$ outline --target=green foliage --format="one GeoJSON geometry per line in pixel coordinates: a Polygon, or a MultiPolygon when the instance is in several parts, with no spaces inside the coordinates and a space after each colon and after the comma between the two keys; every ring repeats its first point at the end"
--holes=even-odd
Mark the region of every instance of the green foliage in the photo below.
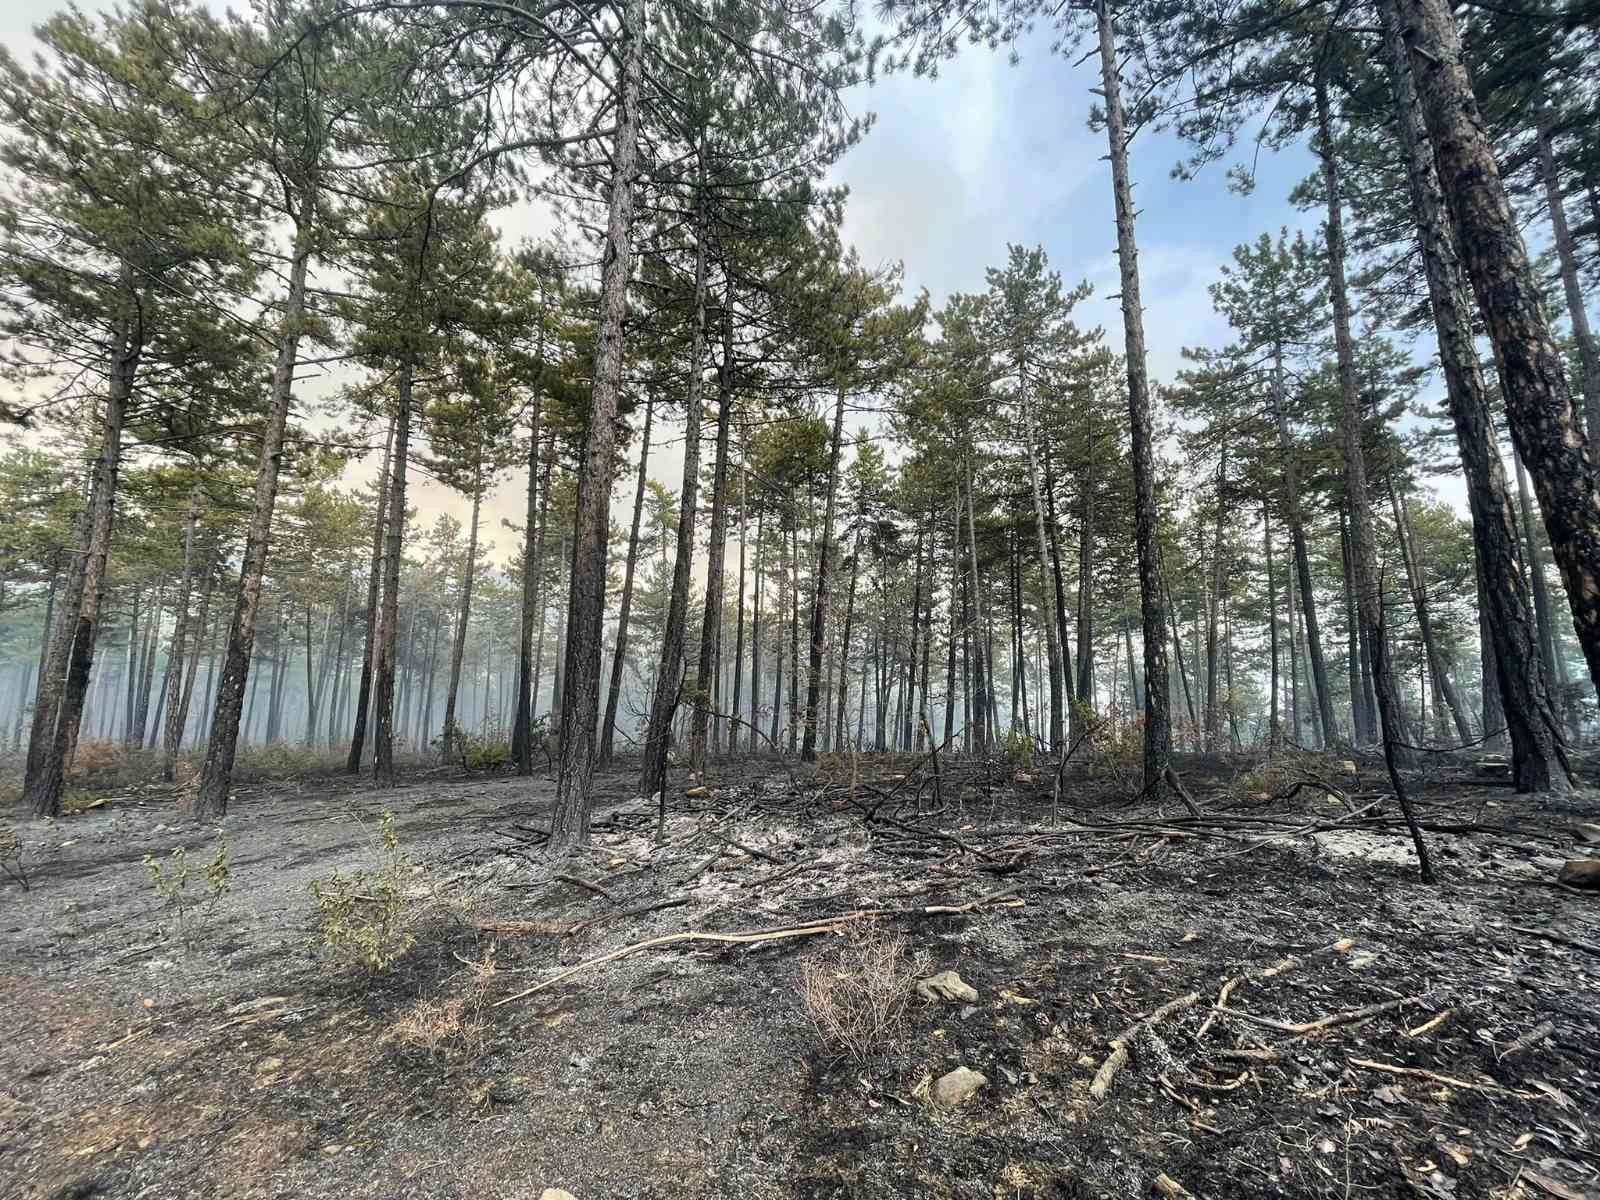
{"type": "Polygon", "coordinates": [[[1032,738],[1018,726],[1012,725],[1006,733],[1001,744],[1001,752],[1008,761],[1019,766],[1031,763],[1035,753],[1035,746],[1032,738]]]}
{"type": "Polygon", "coordinates": [[[218,825],[214,854],[197,873],[190,865],[185,847],[177,846],[165,861],[146,855],[142,861],[161,907],[169,912],[186,947],[191,947],[199,926],[230,887],[231,859],[223,831],[218,825]]]}
{"type": "Polygon", "coordinates": [[[346,876],[337,870],[327,879],[309,884],[318,920],[317,942],[326,959],[342,967],[358,967],[377,974],[389,969],[416,944],[405,908],[404,883],[416,868],[399,844],[392,811],[383,810],[379,823],[381,845],[376,866],[346,876]]]}
{"type": "Polygon", "coordinates": [[[512,765],[512,754],[510,745],[505,736],[496,730],[488,730],[480,734],[469,736],[461,743],[463,764],[470,771],[489,771],[505,769],[512,765]]]}

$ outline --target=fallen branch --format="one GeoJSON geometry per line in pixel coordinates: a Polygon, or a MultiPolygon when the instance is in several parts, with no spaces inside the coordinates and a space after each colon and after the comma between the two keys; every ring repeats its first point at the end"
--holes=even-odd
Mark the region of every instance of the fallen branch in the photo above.
{"type": "Polygon", "coordinates": [[[1174,769],[1168,764],[1164,770],[1163,776],[1165,780],[1174,790],[1182,801],[1192,817],[1199,819],[1203,816],[1198,804],[1184,785],[1174,769]]]}
{"type": "Polygon", "coordinates": [[[747,846],[725,835],[713,832],[711,836],[718,838],[730,846],[751,856],[760,858],[779,866],[784,866],[784,861],[764,851],[747,846]]]}
{"type": "Polygon", "coordinates": [[[500,1007],[526,998],[549,988],[591,968],[607,964],[647,949],[690,942],[707,942],[725,944],[756,944],[779,940],[837,932],[839,924],[851,917],[840,917],[830,922],[771,930],[729,934],[691,931],[661,936],[634,943],[602,956],[587,960],[529,988],[494,1002],[490,1007],[500,1007]]]}
{"type": "Polygon", "coordinates": [[[573,926],[565,932],[566,936],[573,936],[590,927],[614,919],[620,919],[640,915],[659,910],[687,905],[689,901],[689,897],[679,897],[670,899],[654,902],[615,912],[605,913],[573,926]]]}
{"type": "Polygon", "coordinates": [[[1541,1022],[1531,1030],[1516,1039],[1496,1055],[1496,1062],[1502,1061],[1513,1054],[1529,1048],[1544,1040],[1554,1033],[1556,1028],[1553,1021],[1547,1020],[1541,1022]]]}
{"type": "Polygon", "coordinates": [[[1539,937],[1552,942],[1587,951],[1591,953],[1600,954],[1600,944],[1595,943],[1575,938],[1548,930],[1529,927],[1521,927],[1513,926],[1512,929],[1516,932],[1539,937]]]}
{"type": "Polygon", "coordinates": [[[1495,1094],[1530,1099],[1541,1099],[1541,1093],[1504,1088],[1498,1085],[1475,1083],[1419,1068],[1406,1067],[1362,1059],[1350,1059],[1351,1066],[1398,1076],[1420,1078],[1455,1088],[1477,1091],[1484,1094],[1495,1094]]]}
{"type": "Polygon", "coordinates": [[[1453,1013],[1453,1009],[1446,1009],[1437,1014],[1426,1022],[1416,1028],[1403,1031],[1405,1037],[1412,1039],[1420,1038],[1428,1035],[1435,1031],[1447,1021],[1453,1013]]]}
{"type": "Polygon", "coordinates": [[[1215,1012],[1296,1036],[1303,1036],[1311,1033],[1362,1020],[1420,1001],[1421,997],[1413,996],[1384,1002],[1302,1023],[1287,1023],[1253,1015],[1244,1011],[1219,1005],[1215,1006],[1215,1012]]]}
{"type": "Polygon", "coordinates": [[[809,862],[798,862],[779,870],[758,878],[743,880],[740,886],[745,887],[755,887],[770,884],[816,866],[817,864],[809,862]]]}
{"type": "Polygon", "coordinates": [[[1132,1024],[1117,1038],[1111,1042],[1112,1051],[1095,1075],[1090,1087],[1090,1095],[1097,1100],[1103,1100],[1116,1073],[1126,1064],[1128,1056],[1128,1046],[1141,1030],[1150,1029],[1172,1014],[1187,1009],[1200,1001],[1199,992],[1192,992],[1167,1002],[1148,1016],[1132,1024]]]}
{"type": "Polygon", "coordinates": [[[960,905],[928,905],[921,910],[923,914],[930,915],[940,914],[955,915],[968,913],[985,904],[1010,897],[1022,890],[1019,884],[1007,888],[992,892],[960,905]]]}
{"type": "Polygon", "coordinates": [[[574,875],[562,874],[553,875],[554,880],[567,883],[588,890],[601,896],[611,903],[617,903],[615,895],[601,885],[574,875]]]}

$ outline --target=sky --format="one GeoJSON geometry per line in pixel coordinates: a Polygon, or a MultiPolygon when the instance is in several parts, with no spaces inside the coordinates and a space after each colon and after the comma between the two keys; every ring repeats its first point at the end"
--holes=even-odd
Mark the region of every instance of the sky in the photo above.
{"type": "MultiPolygon", "coordinates": [[[[1008,244],[1040,245],[1068,285],[1087,279],[1095,291],[1076,313],[1081,326],[1103,325],[1109,344],[1120,350],[1122,336],[1111,190],[1104,134],[1087,127],[1099,65],[1050,55],[1043,38],[1021,44],[1015,66],[1003,54],[969,46],[934,79],[897,75],[854,89],[847,98],[853,113],[876,113],[874,129],[835,168],[835,180],[850,187],[843,233],[868,266],[903,262],[908,297],[926,288],[936,305],[953,292],[982,290],[986,268],[1005,264],[1008,244]]],[[[1314,228],[1316,218],[1297,211],[1286,201],[1290,188],[1313,168],[1304,150],[1262,156],[1254,193],[1242,197],[1227,190],[1223,162],[1193,181],[1169,177],[1183,150],[1173,138],[1145,131],[1132,144],[1142,290],[1152,379],[1159,384],[1174,378],[1184,346],[1224,344],[1229,331],[1211,307],[1207,291],[1235,245],[1282,226],[1314,228]]],[[[33,52],[28,29],[58,7],[53,0],[14,0],[0,7],[0,41],[19,57],[33,52]]],[[[503,483],[487,504],[487,535],[499,541],[496,557],[504,561],[512,547],[500,518],[517,519],[524,480],[515,474],[503,483]]],[[[443,510],[464,521],[470,508],[466,499],[424,480],[411,492],[424,524],[443,510]]],[[[541,211],[525,209],[505,215],[504,231],[512,240],[547,227],[541,211]]],[[[650,475],[674,487],[681,457],[663,446],[650,475]]],[[[625,522],[632,488],[621,482],[613,517],[625,522]]],[[[377,469],[370,464],[353,470],[352,477],[377,469]]]]}

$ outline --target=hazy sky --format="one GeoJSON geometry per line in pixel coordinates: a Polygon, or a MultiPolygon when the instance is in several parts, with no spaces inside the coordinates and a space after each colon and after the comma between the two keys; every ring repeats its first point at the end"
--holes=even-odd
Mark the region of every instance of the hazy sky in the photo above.
{"type": "MultiPolygon", "coordinates": [[[[1086,123],[1099,66],[1094,59],[1075,68],[1040,41],[1023,45],[1018,66],[987,50],[968,50],[932,80],[898,76],[856,89],[848,99],[853,111],[878,114],[873,132],[837,167],[837,178],[850,187],[845,233],[868,265],[903,261],[908,293],[926,287],[937,304],[951,292],[981,290],[986,267],[1004,264],[1007,244],[1041,245],[1068,285],[1087,278],[1096,294],[1079,309],[1080,325],[1103,324],[1109,341],[1120,349],[1121,322],[1116,300],[1115,234],[1104,134],[1089,131],[1086,123]]],[[[1182,149],[1170,138],[1142,133],[1132,146],[1143,293],[1152,374],[1158,382],[1171,380],[1185,345],[1218,345],[1227,339],[1227,328],[1212,311],[1206,291],[1235,244],[1282,226],[1315,224],[1287,203],[1288,189],[1312,167],[1304,151],[1262,159],[1258,189],[1248,198],[1228,193],[1220,166],[1187,183],[1169,178],[1182,149]]],[[[14,0],[0,7],[0,38],[17,55],[32,52],[27,29],[58,6],[48,0],[14,0]]],[[[508,479],[490,506],[487,534],[509,549],[500,518],[520,511],[521,476],[508,479]]],[[[442,508],[464,519],[466,500],[425,484],[414,493],[425,521],[442,508]]],[[[651,474],[673,485],[676,455],[664,450],[651,474]]],[[[510,215],[508,232],[542,225],[535,213],[510,215]]],[[[616,519],[627,519],[620,488],[616,519]]]]}

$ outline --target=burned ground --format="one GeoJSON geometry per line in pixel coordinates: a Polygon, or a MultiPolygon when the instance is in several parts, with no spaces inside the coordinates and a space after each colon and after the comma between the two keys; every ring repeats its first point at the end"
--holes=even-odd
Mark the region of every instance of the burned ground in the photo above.
{"type": "Polygon", "coordinates": [[[425,772],[391,793],[320,775],[253,786],[228,816],[229,892],[179,927],[141,862],[185,844],[198,871],[214,836],[186,822],[169,791],[136,788],[50,826],[18,824],[30,887],[0,890],[0,1002],[9,1020],[0,1055],[0,1195],[27,1197],[536,1197],[548,1186],[596,1197],[985,1197],[1284,1196],[1583,1197],[1600,1189],[1600,899],[1552,884],[1576,822],[1597,819],[1594,798],[1529,800],[1455,762],[1413,779],[1443,882],[1421,886],[1384,790],[1324,759],[1265,774],[1217,759],[1182,764],[1202,818],[1131,802],[1111,778],[1073,773],[1053,815],[1049,780],[986,764],[946,763],[938,805],[925,764],[881,758],[795,775],[776,761],[714,766],[704,794],[674,801],[662,848],[631,768],[599,775],[594,845],[574,858],[552,863],[539,846],[553,788],[547,781],[425,772]],[[954,969],[980,993],[974,1004],[914,1001],[892,1046],[862,1063],[820,1044],[800,1001],[800,964],[834,952],[841,931],[868,922],[900,933],[931,970],[954,969]],[[374,862],[385,807],[408,859],[403,898],[413,946],[383,974],[333,966],[319,952],[309,884],[374,862]],[[672,933],[786,932],[754,943],[676,941],[556,978],[561,970],[672,933]],[[947,1112],[930,1103],[931,1081],[960,1065],[987,1077],[972,1100],[947,1112]],[[1196,996],[1127,1039],[1127,1061],[1098,1100],[1089,1091],[1118,1038],[1151,1012],[1196,996]]]}

